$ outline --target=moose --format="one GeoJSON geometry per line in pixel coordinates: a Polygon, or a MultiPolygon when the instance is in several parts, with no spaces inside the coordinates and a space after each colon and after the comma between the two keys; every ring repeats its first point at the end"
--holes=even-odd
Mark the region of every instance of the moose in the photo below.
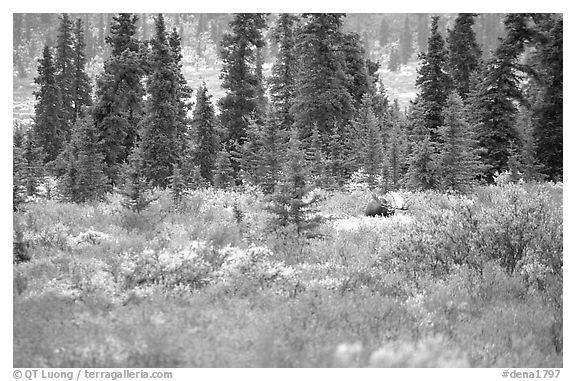
{"type": "Polygon", "coordinates": [[[372,193],[372,198],[368,204],[365,211],[365,215],[371,217],[380,216],[387,217],[391,216],[395,214],[396,210],[407,210],[407,206],[402,196],[396,192],[388,192],[383,197],[379,197],[376,193],[372,193]]]}

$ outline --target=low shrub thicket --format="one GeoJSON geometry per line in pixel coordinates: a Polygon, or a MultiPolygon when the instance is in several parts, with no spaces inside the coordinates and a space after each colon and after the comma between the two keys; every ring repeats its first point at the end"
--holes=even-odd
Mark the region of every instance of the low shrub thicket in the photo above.
{"type": "Polygon", "coordinates": [[[410,207],[390,218],[363,218],[363,202],[370,197],[366,189],[326,194],[318,209],[324,220],[313,240],[298,235],[288,227],[271,229],[264,196],[255,188],[242,191],[198,190],[184,195],[176,209],[168,192],[156,192],[155,201],[139,214],[123,209],[120,198],[112,194],[105,202],[82,205],[36,200],[14,215],[14,367],[164,366],[364,366],[409,367],[415,366],[546,367],[562,366],[562,275],[562,187],[550,184],[506,185],[480,188],[470,195],[448,195],[431,192],[402,192],[410,207]]]}

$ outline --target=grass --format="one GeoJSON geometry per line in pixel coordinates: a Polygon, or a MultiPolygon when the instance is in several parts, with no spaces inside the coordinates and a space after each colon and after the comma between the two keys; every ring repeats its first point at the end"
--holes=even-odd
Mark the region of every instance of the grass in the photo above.
{"type": "Polygon", "coordinates": [[[452,196],[435,193],[403,193],[412,206],[406,213],[389,218],[362,218],[361,205],[370,195],[362,191],[327,193],[319,212],[327,219],[320,228],[321,238],[301,239],[286,231],[270,230],[263,196],[257,190],[233,191],[202,190],[189,193],[182,208],[175,210],[167,192],[158,192],[159,199],[140,215],[131,217],[114,194],[106,202],[82,205],[36,200],[14,215],[14,228],[31,261],[14,264],[14,367],[516,367],[562,367],[562,187],[548,184],[527,184],[479,188],[470,196],[452,196]],[[245,213],[241,222],[234,218],[233,203],[245,213]],[[511,252],[517,255],[515,265],[509,268],[511,252]],[[521,230],[530,230],[530,240],[521,230]]]}

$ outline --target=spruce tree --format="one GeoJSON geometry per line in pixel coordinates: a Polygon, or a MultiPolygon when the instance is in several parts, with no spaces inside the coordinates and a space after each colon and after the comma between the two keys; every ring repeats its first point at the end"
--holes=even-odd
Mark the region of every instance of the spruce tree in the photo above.
{"type": "Polygon", "coordinates": [[[363,166],[367,175],[368,175],[367,180],[368,185],[371,189],[377,186],[377,176],[381,173],[383,157],[382,148],[382,138],[376,117],[370,109],[366,117],[365,125],[366,133],[364,142],[363,157],[363,166]]]}
{"type": "Polygon", "coordinates": [[[259,117],[258,122],[262,124],[268,111],[268,100],[266,95],[265,82],[263,71],[264,60],[263,53],[263,47],[256,48],[256,59],[255,74],[257,82],[256,83],[256,96],[257,106],[253,116],[259,117]]]}
{"type": "Polygon", "coordinates": [[[74,27],[73,22],[65,12],[59,19],[60,25],[58,30],[56,52],[55,58],[56,82],[60,88],[62,99],[61,108],[62,120],[64,128],[66,132],[66,140],[70,139],[71,128],[75,118],[75,107],[74,103],[76,70],[75,64],[74,27]]]}
{"type": "Polygon", "coordinates": [[[328,184],[332,182],[328,169],[328,156],[326,152],[327,150],[322,142],[317,125],[316,124],[312,126],[310,138],[304,143],[305,159],[305,167],[310,176],[314,181],[314,185],[324,188],[326,188],[328,184]]]}
{"type": "Polygon", "coordinates": [[[211,96],[209,94],[205,83],[196,91],[196,102],[192,120],[192,127],[193,139],[195,143],[194,156],[194,161],[200,168],[200,173],[203,179],[209,183],[213,183],[216,157],[218,150],[218,140],[215,115],[213,106],[210,100],[211,96]]]}
{"type": "Polygon", "coordinates": [[[400,35],[399,44],[399,52],[400,62],[403,66],[407,64],[414,50],[413,45],[413,36],[412,32],[410,28],[409,16],[406,16],[404,20],[404,24],[402,32],[400,35]]]}
{"type": "Polygon", "coordinates": [[[431,141],[429,133],[425,133],[424,137],[420,140],[420,144],[414,149],[409,159],[409,168],[406,177],[406,184],[409,189],[418,190],[428,190],[438,188],[438,182],[437,169],[435,165],[435,150],[434,145],[431,141]]]}
{"type": "Polygon", "coordinates": [[[384,14],[381,20],[379,32],[378,37],[378,39],[380,47],[383,47],[388,44],[390,37],[390,26],[386,16],[384,14]]]}
{"type": "Polygon", "coordinates": [[[296,91],[293,105],[291,110],[301,138],[305,140],[311,135],[311,126],[316,125],[321,139],[326,142],[331,134],[335,121],[345,125],[353,116],[353,100],[348,90],[345,58],[340,49],[343,38],[342,25],[343,14],[304,14],[305,22],[300,29],[298,36],[297,51],[301,64],[299,68],[296,80],[296,91]]]}
{"type": "Polygon", "coordinates": [[[230,155],[227,150],[221,149],[217,154],[216,158],[214,178],[213,182],[215,187],[225,189],[234,185],[234,175],[235,175],[231,160],[230,155]]]}
{"type": "Polygon", "coordinates": [[[440,181],[440,187],[444,190],[463,192],[470,190],[480,172],[480,163],[478,155],[476,153],[477,142],[470,126],[466,120],[465,109],[461,98],[454,91],[450,96],[446,107],[443,112],[444,114],[444,125],[440,127],[439,132],[442,142],[439,148],[438,165],[440,181]]]}
{"type": "Polygon", "coordinates": [[[470,119],[475,127],[481,150],[480,155],[484,170],[483,174],[486,180],[491,182],[496,172],[502,173],[507,169],[511,150],[518,150],[519,138],[515,127],[518,110],[516,104],[524,98],[520,88],[520,78],[517,70],[519,56],[524,48],[524,40],[528,33],[526,29],[526,15],[508,16],[506,22],[508,32],[493,56],[487,62],[485,69],[480,75],[480,79],[469,96],[470,119]]]}
{"type": "Polygon", "coordinates": [[[405,172],[406,158],[406,140],[402,126],[401,119],[393,118],[384,149],[384,156],[382,168],[384,187],[388,189],[397,189],[401,186],[403,177],[405,172]]]}
{"type": "Polygon", "coordinates": [[[13,47],[14,51],[13,56],[13,66],[19,78],[26,78],[27,76],[23,54],[21,54],[22,50],[21,48],[24,44],[24,35],[23,31],[24,23],[24,18],[22,13],[13,13],[13,47]]]}
{"type": "Polygon", "coordinates": [[[72,137],[65,150],[62,154],[63,160],[66,164],[65,171],[62,177],[62,193],[68,201],[80,203],[93,200],[101,200],[108,189],[108,185],[107,178],[104,172],[105,163],[104,158],[99,147],[97,132],[91,119],[87,117],[77,121],[73,128],[72,137]]]}
{"type": "Polygon", "coordinates": [[[319,199],[316,195],[309,196],[310,188],[307,182],[307,175],[304,165],[304,152],[300,141],[298,137],[299,133],[295,128],[290,132],[290,138],[281,177],[274,193],[269,197],[270,203],[269,209],[274,215],[274,224],[281,226],[294,226],[296,230],[297,234],[302,234],[314,228],[319,223],[318,219],[311,216],[319,199]]]}
{"type": "Polygon", "coordinates": [[[449,54],[448,58],[449,62],[450,72],[454,86],[460,97],[465,100],[470,91],[470,75],[478,69],[480,60],[482,53],[476,39],[475,33],[473,29],[476,14],[459,14],[455,21],[454,27],[448,31],[447,41],[449,54]]]}
{"type": "MultiPolygon", "coordinates": [[[[236,14],[230,24],[231,31],[223,36],[220,56],[223,61],[222,71],[220,77],[223,81],[222,86],[226,91],[226,95],[219,100],[221,124],[227,135],[224,140],[230,150],[232,146],[241,146],[246,138],[246,131],[249,119],[253,118],[261,122],[263,116],[259,112],[259,97],[262,93],[262,82],[256,72],[257,49],[264,46],[262,31],[266,26],[266,16],[262,14],[236,14]]],[[[236,174],[240,168],[235,163],[234,168],[236,174]]]]}
{"type": "Polygon", "coordinates": [[[246,180],[250,183],[255,185],[260,183],[263,177],[263,161],[262,161],[264,149],[262,139],[263,135],[262,131],[263,127],[253,119],[251,119],[248,124],[246,134],[246,140],[241,147],[240,167],[246,180]]]}
{"type": "Polygon", "coordinates": [[[262,177],[262,184],[264,192],[269,193],[273,192],[277,183],[278,183],[283,155],[286,144],[287,135],[285,130],[282,127],[282,121],[281,117],[270,116],[267,120],[262,129],[262,134],[261,141],[263,150],[261,159],[262,177]]]}
{"type": "Polygon", "coordinates": [[[13,158],[12,186],[13,192],[13,211],[15,212],[19,210],[26,200],[26,177],[27,179],[26,168],[27,164],[24,156],[23,137],[20,132],[14,131],[13,146],[12,152],[13,158]]]}
{"type": "Polygon", "coordinates": [[[90,79],[86,73],[85,68],[87,60],[86,55],[86,45],[84,37],[84,26],[81,19],[77,19],[74,28],[74,54],[72,62],[74,72],[72,92],[73,96],[74,112],[72,120],[74,124],[78,118],[82,118],[85,114],[84,107],[92,105],[92,87],[90,81],[90,79]]]}
{"type": "Polygon", "coordinates": [[[522,176],[525,181],[534,181],[543,180],[544,167],[536,160],[536,145],[534,141],[534,117],[532,111],[521,105],[516,122],[516,129],[519,135],[521,143],[521,148],[520,159],[522,176]]]}
{"type": "Polygon", "coordinates": [[[294,121],[293,116],[290,112],[294,99],[294,95],[296,90],[296,76],[298,64],[298,59],[296,55],[296,30],[298,21],[298,17],[290,14],[281,14],[274,29],[272,36],[274,40],[278,45],[278,53],[275,62],[272,67],[272,74],[269,80],[271,101],[275,112],[280,121],[280,125],[283,130],[289,131],[294,121]]]}
{"type": "Polygon", "coordinates": [[[33,129],[15,122],[13,132],[13,205],[15,210],[29,197],[38,195],[38,188],[42,181],[45,174],[43,159],[44,155],[41,147],[37,145],[33,129]]]}
{"type": "Polygon", "coordinates": [[[336,189],[344,184],[345,180],[353,173],[353,165],[351,152],[352,146],[348,138],[349,136],[346,132],[351,129],[344,129],[339,123],[335,122],[328,134],[328,138],[326,143],[325,176],[326,181],[325,186],[329,189],[336,189]]]}
{"type": "Polygon", "coordinates": [[[185,179],[179,164],[175,163],[172,170],[172,174],[170,177],[170,191],[172,198],[173,203],[176,209],[177,209],[181,206],[185,191],[186,187],[185,179]]]}
{"type": "Polygon", "coordinates": [[[342,37],[339,50],[344,54],[345,73],[348,79],[345,84],[352,99],[354,109],[358,108],[362,102],[363,96],[371,91],[371,79],[368,75],[368,70],[365,50],[361,43],[360,36],[356,33],[345,33],[342,37]]]}
{"type": "Polygon", "coordinates": [[[395,72],[399,70],[400,68],[400,57],[398,51],[398,50],[395,46],[391,48],[388,66],[388,70],[395,72]]]}
{"type": "Polygon", "coordinates": [[[150,72],[147,83],[148,98],[146,102],[146,115],[142,122],[141,129],[141,136],[142,154],[145,165],[146,175],[152,185],[164,188],[168,186],[174,163],[179,163],[184,153],[186,133],[185,104],[183,98],[186,94],[182,89],[182,77],[178,60],[174,55],[174,48],[170,46],[164,23],[163,15],[159,14],[156,20],[156,30],[155,35],[151,42],[151,49],[149,58],[150,72]]]}
{"type": "Polygon", "coordinates": [[[538,25],[538,39],[536,43],[536,50],[534,59],[536,63],[536,69],[539,74],[541,88],[534,106],[534,142],[536,150],[536,159],[542,166],[543,173],[551,180],[563,180],[563,22],[562,15],[548,15],[538,25]]]}
{"type": "Polygon", "coordinates": [[[418,52],[426,53],[427,49],[427,43],[429,35],[429,15],[426,13],[421,13],[417,15],[417,46],[418,52]]]}
{"type": "Polygon", "coordinates": [[[423,118],[422,122],[430,135],[431,142],[438,142],[438,137],[437,130],[443,123],[442,111],[446,105],[447,99],[451,90],[451,79],[448,73],[447,66],[448,54],[444,45],[444,41],[438,30],[438,24],[439,16],[432,17],[431,32],[428,42],[428,48],[427,53],[420,53],[421,64],[417,71],[418,75],[416,81],[416,85],[419,89],[417,100],[423,112],[423,118]]]}
{"type": "Polygon", "coordinates": [[[410,150],[408,158],[408,169],[405,175],[405,184],[409,189],[418,190],[422,190],[437,189],[439,182],[437,165],[437,142],[432,140],[430,131],[425,125],[426,111],[422,104],[416,101],[411,112],[410,119],[411,126],[410,146],[410,150]]]}
{"type": "Polygon", "coordinates": [[[182,71],[183,66],[182,61],[183,57],[181,52],[182,46],[181,36],[174,27],[172,31],[168,36],[168,43],[170,47],[175,68],[177,80],[177,95],[175,96],[178,110],[177,135],[176,139],[180,140],[180,144],[179,151],[183,151],[187,145],[186,142],[190,139],[188,128],[189,121],[187,115],[192,106],[190,99],[192,95],[192,89],[187,85],[187,81],[182,71]]]}
{"type": "Polygon", "coordinates": [[[38,194],[38,188],[46,172],[43,165],[44,155],[42,147],[39,147],[34,136],[34,131],[32,128],[28,128],[25,133],[22,152],[22,158],[24,159],[23,176],[27,196],[34,196],[38,194]]]}
{"type": "Polygon", "coordinates": [[[362,98],[362,103],[357,116],[352,122],[350,135],[354,140],[352,155],[352,160],[358,167],[353,169],[358,171],[361,167],[367,176],[366,179],[367,184],[370,188],[374,188],[377,183],[377,177],[381,174],[383,157],[382,146],[383,140],[383,136],[380,125],[380,121],[376,117],[373,108],[373,100],[371,96],[367,94],[362,98]]]}
{"type": "Polygon", "coordinates": [[[22,206],[26,200],[26,187],[24,169],[26,165],[23,155],[21,147],[13,146],[12,149],[12,211],[16,212],[16,211],[20,210],[22,206]]]}
{"type": "Polygon", "coordinates": [[[65,124],[62,114],[62,100],[60,87],[56,84],[55,69],[51,52],[49,47],[45,46],[43,52],[43,57],[39,60],[38,75],[34,81],[40,88],[34,93],[36,99],[34,121],[34,130],[39,146],[43,148],[45,155],[45,162],[50,162],[55,160],[62,151],[67,135],[65,124]]]}
{"type": "Polygon", "coordinates": [[[97,79],[96,101],[93,110],[93,115],[99,134],[107,166],[107,174],[114,183],[118,180],[118,172],[121,166],[127,159],[135,144],[137,135],[137,127],[141,120],[143,113],[143,99],[145,92],[142,82],[145,72],[143,65],[143,55],[145,50],[140,42],[136,38],[136,29],[137,16],[124,13],[114,17],[110,29],[110,35],[106,37],[106,42],[111,48],[111,54],[104,64],[104,73],[97,79]]]}
{"type": "Polygon", "coordinates": [[[144,161],[142,157],[142,149],[140,143],[134,147],[128,158],[127,163],[123,164],[121,175],[121,187],[118,192],[124,197],[123,206],[134,212],[139,213],[145,209],[154,199],[150,194],[151,187],[146,177],[144,161]]]}

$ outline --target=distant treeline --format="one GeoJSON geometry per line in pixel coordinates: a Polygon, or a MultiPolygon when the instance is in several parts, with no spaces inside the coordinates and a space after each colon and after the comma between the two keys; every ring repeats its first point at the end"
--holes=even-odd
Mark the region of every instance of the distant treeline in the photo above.
{"type": "MultiPolygon", "coordinates": [[[[401,44],[403,51],[415,59],[417,53],[426,51],[431,14],[399,14],[348,14],[344,22],[344,30],[358,33],[361,37],[366,52],[374,60],[389,56],[394,48],[401,44]]],[[[14,13],[13,18],[13,59],[15,72],[19,78],[35,75],[35,58],[41,57],[43,45],[53,46],[56,40],[59,22],[58,14],[44,13],[14,13]]],[[[189,13],[164,14],[168,29],[176,28],[181,38],[183,48],[187,48],[199,59],[212,64],[218,59],[218,43],[229,28],[233,15],[212,13],[201,14],[189,13]]],[[[70,14],[70,18],[81,18],[86,28],[85,38],[86,48],[86,56],[89,61],[98,56],[104,59],[110,54],[109,47],[105,42],[114,14],[70,14]]],[[[496,48],[499,39],[504,33],[503,14],[480,14],[474,27],[478,42],[486,54],[496,48]]],[[[152,38],[154,26],[154,14],[140,13],[138,17],[136,35],[141,41],[152,38]]],[[[277,46],[270,32],[264,32],[266,44],[263,55],[265,62],[272,62],[277,50],[277,46]]],[[[457,14],[439,14],[440,31],[445,34],[447,29],[455,20],[457,14]]],[[[278,15],[273,14],[266,16],[270,25],[276,21],[278,15]]]]}
{"type": "MultiPolygon", "coordinates": [[[[504,173],[514,181],[563,180],[563,121],[563,18],[556,14],[510,14],[503,16],[504,34],[493,51],[487,53],[476,37],[477,19],[491,20],[474,14],[459,14],[451,21],[436,15],[431,18],[424,52],[408,51],[401,43],[412,46],[416,33],[399,33],[398,40],[399,60],[418,58],[417,96],[408,109],[401,110],[397,102],[389,99],[379,75],[380,63],[372,59],[361,34],[347,30],[346,23],[358,22],[359,15],[329,14],[277,15],[233,14],[218,43],[222,86],[226,94],[213,105],[205,85],[195,89],[196,103],[182,71],[184,42],[176,22],[171,29],[162,14],[155,16],[150,32],[144,33],[139,15],[120,14],[111,18],[104,40],[108,53],[95,83],[85,74],[88,47],[84,19],[62,14],[53,45],[45,45],[37,66],[35,116],[31,127],[16,128],[14,142],[14,205],[37,193],[45,175],[57,178],[62,197],[75,203],[101,198],[109,191],[120,190],[137,211],[145,206],[144,193],[151,188],[171,188],[177,198],[187,189],[207,186],[228,187],[253,184],[272,196],[280,219],[300,221],[309,187],[337,189],[352,181],[364,182],[369,188],[435,190],[465,193],[476,184],[491,183],[504,173]],[[265,51],[271,39],[275,47],[270,75],[264,76],[265,51]]],[[[403,17],[402,31],[410,30],[410,20],[423,20],[412,15],[403,17]]],[[[388,15],[379,21],[396,20],[388,15]]],[[[185,18],[173,16],[183,25],[185,18]]],[[[207,24],[222,17],[214,15],[207,24]]]]}

